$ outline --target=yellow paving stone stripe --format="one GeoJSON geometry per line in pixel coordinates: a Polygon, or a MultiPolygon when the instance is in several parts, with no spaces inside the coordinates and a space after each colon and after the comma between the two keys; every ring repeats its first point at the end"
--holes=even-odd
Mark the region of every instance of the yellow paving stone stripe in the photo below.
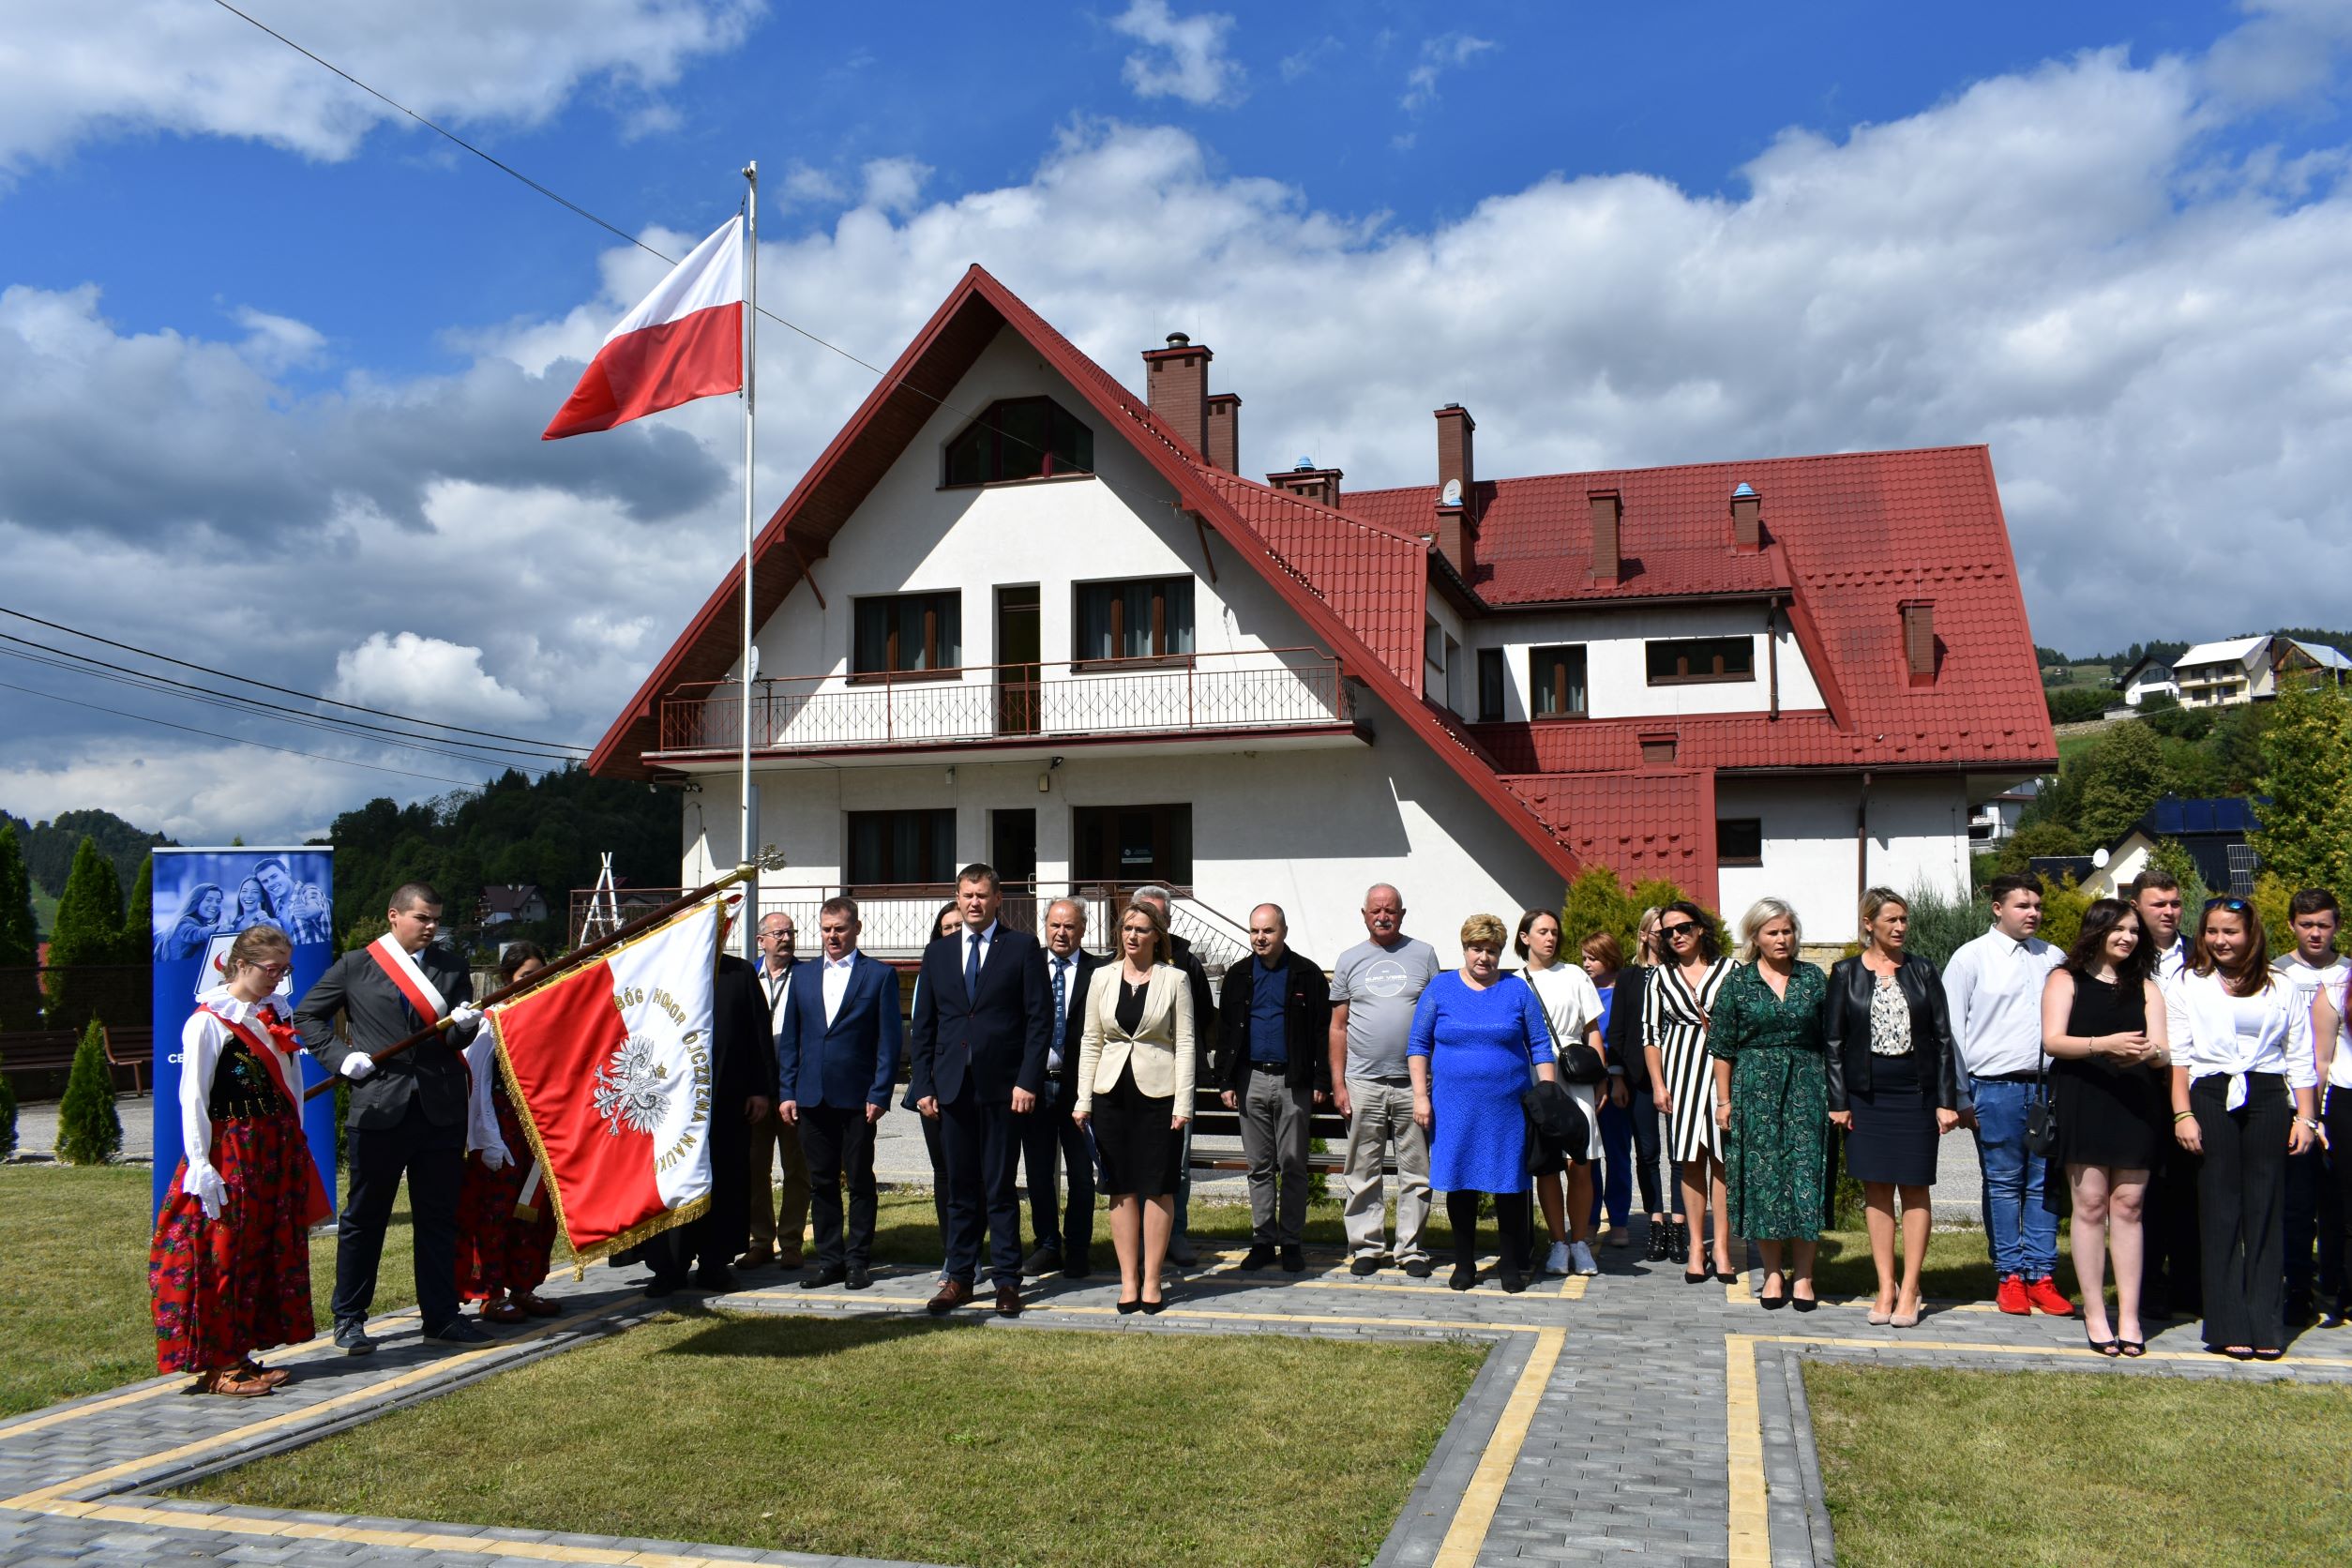
{"type": "MultiPolygon", "coordinates": [[[[2172,1350],[2150,1348],[2142,1358],[2107,1358],[2091,1355],[2077,1339],[2037,1346],[1915,1338],[1903,1332],[1885,1336],[1869,1338],[1787,1334],[1742,1335],[1753,1342],[1809,1345],[1828,1348],[1875,1350],[1927,1350],[1994,1356],[2062,1355],[2076,1351],[2087,1367],[2094,1364],[2127,1366],[2133,1359],[2149,1362],[2212,1363],[2223,1360],[2203,1350],[2172,1350]]],[[[2249,1366],[2292,1369],[2298,1367],[2352,1368],[2352,1358],[2291,1353],[2277,1363],[2246,1363],[2249,1366]]]]}
{"type": "Polygon", "coordinates": [[[1728,1510],[1728,1561],[1735,1568],[1766,1568],[1772,1561],[1754,1336],[1734,1333],[1726,1335],[1726,1386],[1729,1498],[1728,1510]]]}
{"type": "Polygon", "coordinates": [[[1547,1327],[1537,1331],[1538,1336],[1465,1492],[1434,1561],[1434,1568],[1473,1568],[1484,1544],[1494,1515],[1566,1339],[1564,1328],[1547,1327]]]}
{"type": "MultiPolygon", "coordinates": [[[[1544,1324],[1403,1317],[1386,1317],[1275,1312],[1248,1312],[1171,1304],[1161,1317],[1165,1319],[1192,1319],[1219,1321],[1320,1324],[1420,1330],[1540,1334],[1564,1331],[1544,1324]]],[[[923,1302],[911,1298],[876,1297],[859,1301],[812,1299],[805,1293],[790,1289],[737,1293],[724,1300],[788,1301],[814,1315],[842,1315],[863,1308],[921,1305],[923,1302]]],[[[1026,1304],[1022,1318],[1045,1315],[1090,1317],[1116,1317],[1115,1307],[1026,1304]]],[[[971,1309],[958,1309],[969,1319],[971,1309]]]]}
{"type": "MultiPolygon", "coordinates": [[[[172,1374],[167,1381],[128,1391],[87,1404],[35,1415],[0,1427],[0,1441],[164,1395],[181,1394],[189,1386],[190,1374],[172,1374]]],[[[332,1347],[332,1334],[324,1334],[294,1346],[281,1348],[274,1354],[279,1362],[314,1353],[332,1347]]],[[[415,1307],[385,1315],[379,1322],[391,1322],[416,1316],[415,1307]]]]}

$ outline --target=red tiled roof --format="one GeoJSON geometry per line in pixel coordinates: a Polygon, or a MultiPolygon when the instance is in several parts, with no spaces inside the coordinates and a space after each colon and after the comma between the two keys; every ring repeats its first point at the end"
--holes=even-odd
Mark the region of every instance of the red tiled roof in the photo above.
{"type": "Polygon", "coordinates": [[[1701,772],[1649,772],[1590,775],[1570,778],[1547,775],[1505,775],[1504,780],[1565,842],[1581,862],[1610,867],[1627,885],[1651,878],[1674,882],[1688,895],[1712,907],[1718,897],[1712,842],[1714,794],[1711,776],[1701,772]]]}

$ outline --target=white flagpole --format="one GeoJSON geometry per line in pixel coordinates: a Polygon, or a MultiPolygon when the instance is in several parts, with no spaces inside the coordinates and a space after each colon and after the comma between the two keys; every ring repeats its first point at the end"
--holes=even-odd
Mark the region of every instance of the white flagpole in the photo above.
{"type": "MultiPolygon", "coordinates": [[[[739,804],[739,866],[749,866],[757,861],[758,850],[753,841],[751,763],[752,686],[756,658],[753,577],[756,347],[757,159],[744,165],[742,173],[747,183],[745,253],[745,343],[743,386],[744,424],[743,626],[740,671],[743,685],[739,804]]],[[[756,882],[747,895],[751,902],[738,932],[740,954],[748,961],[753,956],[757,902],[756,882]]]]}

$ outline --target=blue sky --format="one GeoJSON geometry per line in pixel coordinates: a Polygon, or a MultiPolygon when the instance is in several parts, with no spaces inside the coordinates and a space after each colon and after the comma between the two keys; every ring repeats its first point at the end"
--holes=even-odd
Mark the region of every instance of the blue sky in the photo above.
{"type": "MultiPolygon", "coordinates": [[[[1500,474],[1980,440],[1991,445],[2037,639],[2081,652],[2284,624],[2337,624],[2352,564],[2352,361],[2346,0],[1961,8],[1307,4],[1115,0],[976,24],[968,7],[813,7],[768,0],[415,0],[398,9],[252,1],[256,14],[627,230],[684,247],[732,211],[744,158],[763,165],[761,302],[876,363],[893,357],[968,262],[981,261],[1120,376],[1170,329],[1217,347],[1217,385],[1244,394],[1244,469],[1315,455],[1361,487],[1427,479],[1427,409],[1458,398],[1479,415],[1482,471],[1500,474]]],[[[592,741],[733,557],[733,413],[715,402],[553,447],[535,437],[605,329],[661,268],[201,0],[124,0],[112,7],[8,6],[12,52],[0,52],[0,556],[12,564],[2,603],[354,701],[592,741]]],[[[36,816],[93,803],[186,837],[300,837],[372,793],[433,794],[463,766],[227,720],[217,745],[0,689],[0,806],[36,816]],[[257,764],[231,734],[337,755],[257,764]]],[[[774,330],[762,339],[761,509],[782,495],[871,384],[858,368],[774,330]]],[[[184,721],[205,715],[0,659],[0,679],[184,721]]]]}

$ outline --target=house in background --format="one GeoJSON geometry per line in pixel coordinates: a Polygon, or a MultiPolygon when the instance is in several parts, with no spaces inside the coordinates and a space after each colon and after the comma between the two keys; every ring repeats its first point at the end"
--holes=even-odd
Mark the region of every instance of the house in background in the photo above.
{"type": "Polygon", "coordinates": [[[2282,680],[2299,680],[2309,686],[2341,689],[2352,674],[2352,658],[2334,647],[2274,636],[2259,636],[2199,644],[2184,652],[2175,663],[2180,702],[2187,707],[2230,706],[2272,698],[2282,680]]]}
{"type": "Polygon", "coordinates": [[[2181,701],[2181,690],[2174,665],[2152,655],[2145,655],[2116,681],[2127,707],[2139,707],[2148,697],[2168,698],[2176,701],[2181,701]]]}
{"type": "Polygon", "coordinates": [[[2183,847],[2197,866],[2200,878],[2213,894],[2250,895],[2259,862],[2248,839],[2259,826],[2252,801],[2243,797],[2187,798],[2167,794],[2160,798],[2130,831],[2109,847],[2089,874],[2079,879],[2081,886],[2094,897],[2114,897],[2148,867],[2160,842],[2170,839],[2183,847]]]}
{"type": "Polygon", "coordinates": [[[1998,847],[2014,835],[2025,811],[2037,796],[2041,786],[2040,778],[2029,778],[2008,787],[1975,807],[1969,818],[1968,834],[1972,848],[1981,851],[1998,847]]]}
{"type": "Polygon", "coordinates": [[[531,923],[547,920],[550,912],[548,904],[539,888],[532,884],[487,884],[481,889],[480,924],[486,928],[520,922],[531,923]]]}
{"type": "MultiPolygon", "coordinates": [[[[959,864],[986,858],[1015,886],[1009,920],[1064,891],[1088,899],[1098,946],[1126,889],[1154,880],[1179,889],[1178,929],[1218,957],[1238,957],[1254,904],[1283,904],[1295,947],[1326,964],[1361,937],[1360,897],[1375,880],[1402,887],[1412,928],[1451,958],[1465,915],[1553,907],[1585,866],[1668,880],[1733,915],[1765,893],[1790,898],[1816,942],[1845,942],[1866,884],[1967,888],[1972,812],[2057,759],[1990,459],[1983,447],[1863,453],[1497,479],[1480,472],[1470,410],[1437,407],[1426,483],[1354,492],[1339,468],[1309,462],[1252,478],[1240,463],[1240,396],[1210,388],[1211,350],[1178,334],[1141,354],[1141,393],[1130,390],[975,265],[769,520],[754,546],[756,843],[784,852],[758,897],[800,918],[836,889],[861,897],[869,951],[902,960],[919,952],[959,864]]],[[[598,774],[685,783],[682,885],[740,859],[734,767],[743,722],[739,576],[730,574],[617,716],[590,763],[598,774]]]]}

